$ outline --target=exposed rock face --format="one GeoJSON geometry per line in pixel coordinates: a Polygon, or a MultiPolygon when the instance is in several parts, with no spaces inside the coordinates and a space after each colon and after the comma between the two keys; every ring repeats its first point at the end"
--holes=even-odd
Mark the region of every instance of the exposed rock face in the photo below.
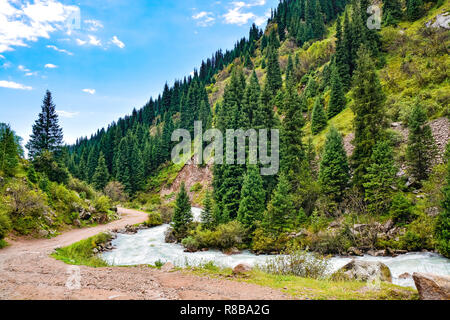
{"type": "Polygon", "coordinates": [[[342,275],[346,280],[368,281],[379,280],[387,282],[392,282],[392,275],[390,269],[384,264],[380,262],[376,262],[362,261],[353,260],[340,269],[336,274],[342,275]]]}
{"type": "Polygon", "coordinates": [[[175,238],[174,230],[171,228],[169,228],[165,233],[165,242],[168,243],[176,243],[177,241],[176,236],[175,238]]]}
{"type": "Polygon", "coordinates": [[[166,272],[170,272],[174,270],[175,268],[175,266],[170,262],[168,262],[161,267],[161,271],[166,272]]]}
{"type": "Polygon", "coordinates": [[[242,274],[248,272],[252,270],[252,267],[250,265],[246,264],[238,264],[237,266],[233,268],[233,274],[235,275],[242,274]]]}
{"type": "Polygon", "coordinates": [[[442,14],[437,15],[434,19],[431,20],[426,23],[426,27],[430,28],[441,28],[449,30],[450,28],[450,13],[447,12],[442,14]]]}
{"type": "Polygon", "coordinates": [[[423,273],[414,273],[413,276],[421,300],[450,300],[450,276],[439,276],[431,274],[423,273]]]}

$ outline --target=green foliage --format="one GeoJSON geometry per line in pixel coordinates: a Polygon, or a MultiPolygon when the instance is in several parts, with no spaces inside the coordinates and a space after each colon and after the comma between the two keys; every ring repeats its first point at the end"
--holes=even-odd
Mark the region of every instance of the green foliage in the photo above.
{"type": "Polygon", "coordinates": [[[100,152],[100,155],[98,159],[98,163],[93,176],[92,179],[93,186],[98,190],[103,190],[106,186],[109,180],[109,175],[108,168],[107,168],[104,156],[102,152],[100,152]]]}
{"type": "Polygon", "coordinates": [[[339,71],[337,66],[333,65],[332,69],[331,78],[331,91],[329,103],[328,108],[328,118],[332,118],[341,112],[345,109],[347,103],[342,83],[339,75],[339,71]]]}
{"type": "Polygon", "coordinates": [[[163,223],[163,221],[160,214],[156,212],[150,212],[148,215],[148,220],[146,221],[146,225],[149,227],[153,227],[162,225],[163,223]]]}
{"type": "Polygon", "coordinates": [[[213,211],[214,209],[213,204],[213,200],[211,192],[207,190],[204,201],[203,206],[204,204],[204,208],[202,211],[201,220],[205,229],[211,229],[215,226],[215,221],[213,211]]]}
{"type": "Polygon", "coordinates": [[[413,203],[401,193],[397,193],[393,198],[390,210],[390,214],[396,224],[401,225],[407,224],[412,221],[415,217],[413,209],[414,207],[413,203]]]}
{"type": "Polygon", "coordinates": [[[219,225],[216,230],[204,229],[199,226],[198,228],[190,232],[190,237],[186,239],[187,244],[192,245],[197,249],[204,248],[216,248],[220,249],[225,250],[232,248],[239,248],[243,246],[245,237],[246,235],[246,231],[241,224],[237,221],[231,221],[231,222],[224,224],[219,225]]]}
{"type": "Polygon", "coordinates": [[[45,174],[48,178],[51,181],[59,183],[68,184],[70,176],[68,171],[63,164],[59,163],[55,160],[55,156],[47,150],[39,151],[39,154],[35,155],[33,163],[34,168],[37,172],[45,174]]]}
{"type": "Polygon", "coordinates": [[[180,187],[180,191],[177,196],[175,209],[173,217],[172,226],[175,232],[180,235],[184,235],[187,231],[189,224],[192,222],[193,218],[191,210],[191,206],[188,194],[185,187],[185,183],[183,182],[180,187]]]}
{"type": "Polygon", "coordinates": [[[314,135],[320,133],[327,125],[327,117],[326,117],[321,97],[318,96],[315,101],[315,102],[312,114],[311,130],[314,135]]]}
{"type": "Polygon", "coordinates": [[[365,191],[365,200],[367,203],[369,212],[373,214],[383,214],[388,212],[393,192],[392,186],[395,187],[397,168],[395,164],[393,151],[388,141],[379,141],[375,147],[371,159],[371,164],[367,169],[367,173],[363,178],[364,182],[363,186],[365,191]]]}
{"type": "Polygon", "coordinates": [[[194,252],[198,251],[199,247],[199,244],[195,238],[191,237],[188,237],[182,240],[182,245],[190,252],[194,252]]]}
{"type": "Polygon", "coordinates": [[[102,213],[106,213],[112,208],[111,199],[106,196],[101,196],[94,199],[93,204],[94,207],[97,212],[102,213]]]}
{"type": "Polygon", "coordinates": [[[78,242],[71,245],[67,247],[61,248],[56,249],[52,256],[56,259],[62,261],[67,264],[76,265],[84,265],[95,268],[102,267],[107,267],[108,265],[105,261],[98,257],[92,251],[97,248],[100,244],[104,244],[111,240],[112,237],[111,234],[106,233],[102,233],[95,236],[78,242]]]}
{"type": "Polygon", "coordinates": [[[244,181],[241,193],[241,199],[237,219],[242,225],[250,231],[254,231],[258,222],[262,221],[265,208],[265,203],[266,195],[263,187],[263,183],[258,166],[250,165],[247,170],[247,173],[244,178],[244,181]]]}
{"type": "Polygon", "coordinates": [[[269,47],[267,57],[268,62],[267,63],[267,84],[268,88],[273,96],[275,96],[278,90],[282,89],[282,78],[281,71],[278,59],[278,53],[276,49],[277,48],[269,47]]]}
{"type": "Polygon", "coordinates": [[[201,191],[203,188],[202,184],[198,182],[196,183],[190,188],[190,192],[196,192],[194,193],[201,191]]]}
{"type": "Polygon", "coordinates": [[[350,173],[347,156],[345,151],[342,136],[333,126],[329,132],[325,146],[325,150],[323,155],[319,173],[319,180],[322,192],[333,201],[340,202],[343,198],[344,191],[348,187],[350,179],[350,173]]]}
{"type": "Polygon", "coordinates": [[[6,208],[0,208],[0,241],[4,239],[7,236],[11,229],[12,228],[10,220],[6,210],[4,209],[6,208]]]}
{"type": "Polygon", "coordinates": [[[123,202],[127,201],[127,196],[125,192],[124,187],[120,182],[116,181],[111,181],[105,186],[104,191],[105,195],[109,197],[112,201],[117,202],[123,202]]]}
{"type": "Polygon", "coordinates": [[[432,165],[437,153],[435,142],[432,133],[431,128],[427,122],[427,116],[422,106],[418,103],[416,103],[413,109],[409,122],[409,126],[410,132],[408,142],[407,154],[406,156],[411,174],[416,178],[418,182],[428,179],[430,173],[432,168],[432,165]]]}
{"type": "Polygon", "coordinates": [[[422,0],[406,0],[406,14],[409,20],[412,21],[418,20],[423,14],[423,4],[422,0]]]}
{"type": "Polygon", "coordinates": [[[433,236],[434,224],[432,218],[426,215],[421,215],[420,217],[409,225],[405,234],[400,237],[400,243],[403,248],[411,252],[415,251],[426,250],[433,250],[435,247],[433,236]]]}
{"type": "Polygon", "coordinates": [[[18,147],[16,143],[15,137],[13,132],[9,126],[5,126],[5,128],[0,131],[0,171],[9,176],[13,176],[15,173],[19,164],[19,160],[18,147]]]}
{"type": "Polygon", "coordinates": [[[450,259],[450,160],[450,142],[447,146],[446,155],[445,153],[447,164],[447,170],[446,185],[443,190],[444,198],[442,205],[442,210],[437,219],[434,233],[437,241],[437,247],[440,253],[446,257],[450,259]]]}

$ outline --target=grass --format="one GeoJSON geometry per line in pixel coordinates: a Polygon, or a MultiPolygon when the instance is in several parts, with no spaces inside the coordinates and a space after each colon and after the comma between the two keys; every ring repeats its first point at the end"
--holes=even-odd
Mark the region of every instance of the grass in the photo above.
{"type": "Polygon", "coordinates": [[[2,249],[8,246],[9,245],[4,239],[0,239],[0,249],[2,249]]]}
{"type": "Polygon", "coordinates": [[[99,245],[107,242],[111,239],[111,235],[106,233],[102,233],[95,236],[78,242],[66,247],[57,249],[55,251],[51,256],[56,259],[62,261],[67,264],[74,265],[83,265],[96,268],[101,267],[105,267],[109,265],[105,261],[93,254],[93,249],[98,247],[99,245]]]}
{"type": "Polygon", "coordinates": [[[200,267],[185,269],[185,272],[201,276],[207,275],[208,276],[221,279],[231,279],[235,281],[249,283],[280,290],[295,299],[324,300],[418,300],[418,294],[416,290],[410,288],[406,288],[387,283],[382,283],[380,289],[370,288],[365,282],[347,281],[318,280],[293,276],[274,275],[265,273],[257,269],[255,269],[243,276],[233,278],[231,269],[220,269],[211,262],[200,267]]]}

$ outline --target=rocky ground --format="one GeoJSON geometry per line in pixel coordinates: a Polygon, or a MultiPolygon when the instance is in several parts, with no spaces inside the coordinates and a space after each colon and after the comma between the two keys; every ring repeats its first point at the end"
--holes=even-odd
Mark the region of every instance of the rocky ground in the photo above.
{"type": "Polygon", "coordinates": [[[121,268],[93,268],[81,266],[81,289],[70,290],[66,285],[71,274],[73,274],[72,267],[54,259],[49,256],[55,248],[63,247],[103,232],[121,229],[127,226],[144,222],[147,218],[147,214],[142,212],[119,208],[122,218],[109,224],[86,229],[75,229],[52,239],[38,239],[34,240],[20,239],[9,241],[12,245],[0,251],[0,299],[10,300],[115,300],[136,299],[205,300],[217,299],[224,300],[238,300],[242,299],[267,300],[290,299],[280,291],[255,285],[205,277],[199,277],[178,272],[162,271],[145,267],[121,268]]]}

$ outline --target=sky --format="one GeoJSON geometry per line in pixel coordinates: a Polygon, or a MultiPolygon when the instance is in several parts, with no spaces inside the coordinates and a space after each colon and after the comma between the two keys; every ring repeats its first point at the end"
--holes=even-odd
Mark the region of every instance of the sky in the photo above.
{"type": "Polygon", "coordinates": [[[162,91],[164,84],[187,76],[218,49],[232,49],[236,41],[247,35],[252,22],[264,28],[271,9],[277,5],[278,0],[220,1],[202,0],[81,0],[77,1],[51,0],[0,0],[0,122],[9,123],[14,131],[24,139],[24,144],[29,138],[33,124],[41,110],[42,100],[47,89],[51,91],[64,133],[65,143],[72,144],[80,137],[89,136],[101,128],[143,106],[152,96],[157,97],[162,91]]]}

